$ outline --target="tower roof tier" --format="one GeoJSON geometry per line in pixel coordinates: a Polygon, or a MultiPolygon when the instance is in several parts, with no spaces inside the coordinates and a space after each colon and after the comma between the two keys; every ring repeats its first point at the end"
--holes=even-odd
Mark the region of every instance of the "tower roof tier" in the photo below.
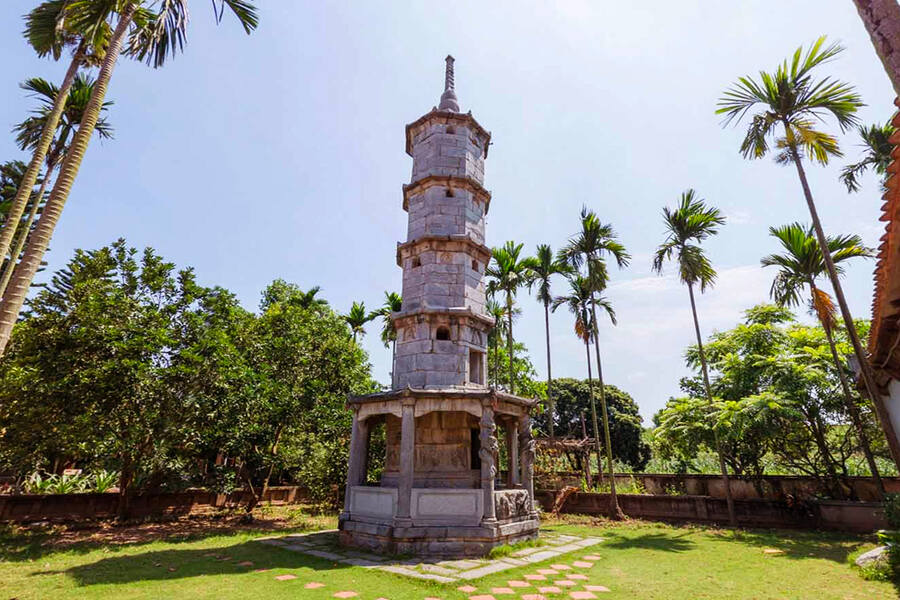
{"type": "Polygon", "coordinates": [[[433,108],[433,110],[406,126],[406,153],[413,157],[413,148],[418,140],[416,138],[432,126],[436,124],[467,127],[474,135],[483,154],[482,158],[487,158],[491,137],[491,133],[484,129],[470,113],[460,113],[433,108]]]}
{"type": "Polygon", "coordinates": [[[463,252],[486,265],[490,262],[491,254],[491,249],[487,246],[466,235],[425,235],[402,243],[398,243],[396,257],[398,266],[403,267],[404,259],[414,256],[425,250],[435,250],[441,252],[463,252]]]}
{"type": "Polygon", "coordinates": [[[435,186],[445,188],[451,192],[455,189],[461,189],[471,192],[476,200],[484,203],[484,215],[488,214],[491,198],[491,192],[484,188],[482,184],[472,177],[463,177],[451,175],[428,175],[408,184],[403,184],[403,210],[408,211],[410,197],[424,193],[428,189],[435,186]]]}

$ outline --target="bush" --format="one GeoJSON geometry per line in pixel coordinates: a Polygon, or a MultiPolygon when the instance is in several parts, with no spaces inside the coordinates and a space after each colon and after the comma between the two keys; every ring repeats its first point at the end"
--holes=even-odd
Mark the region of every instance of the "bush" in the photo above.
{"type": "Polygon", "coordinates": [[[890,528],[894,530],[900,530],[900,494],[897,493],[885,494],[884,506],[885,516],[890,528]]]}

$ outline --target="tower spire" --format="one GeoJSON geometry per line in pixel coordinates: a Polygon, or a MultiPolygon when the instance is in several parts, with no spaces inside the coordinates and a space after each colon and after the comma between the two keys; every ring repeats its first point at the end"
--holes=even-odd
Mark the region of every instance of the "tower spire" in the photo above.
{"type": "Polygon", "coordinates": [[[454,66],[454,58],[449,54],[445,59],[446,64],[445,73],[445,88],[440,100],[439,110],[459,112],[459,107],[455,91],[454,66]]]}

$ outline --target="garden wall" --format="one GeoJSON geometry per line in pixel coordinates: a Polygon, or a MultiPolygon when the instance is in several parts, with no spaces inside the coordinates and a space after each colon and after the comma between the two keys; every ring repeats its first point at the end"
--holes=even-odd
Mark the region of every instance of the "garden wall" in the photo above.
{"type": "MultiPolygon", "coordinates": [[[[115,517],[118,504],[118,493],[79,493],[75,494],[46,494],[0,495],[0,522],[65,521],[115,517]]],[[[247,503],[250,495],[242,490],[227,494],[203,491],[186,491],[188,492],[135,494],[130,503],[130,515],[134,518],[169,515],[182,515],[204,512],[247,503]]],[[[297,486],[272,486],[262,498],[263,503],[288,504],[302,501],[306,498],[305,490],[297,486]]]]}
{"type": "MultiPolygon", "coordinates": [[[[887,527],[882,504],[874,502],[811,501],[792,504],[781,501],[758,499],[735,500],[735,511],[740,526],[755,527],[822,529],[860,533],[868,533],[887,527]]],[[[620,494],[617,499],[624,513],[633,518],[673,522],[728,523],[727,505],[725,499],[706,496],[686,495],[678,496],[656,495],[620,494]]],[[[597,515],[608,516],[609,495],[578,492],[569,497],[563,506],[562,513],[597,515]]],[[[552,510],[555,491],[536,491],[536,498],[545,510],[552,510]]]]}
{"type": "MultiPolygon", "coordinates": [[[[751,478],[731,476],[732,495],[736,499],[769,499],[780,500],[790,496],[797,498],[805,498],[828,495],[828,491],[821,482],[811,477],[797,476],[763,476],[761,482],[751,478]]],[[[616,474],[616,482],[630,482],[631,478],[640,483],[648,495],[661,495],[673,493],[721,498],[725,496],[721,476],[717,475],[683,474],[656,474],[636,473],[632,474],[616,474]]],[[[582,474],[571,472],[535,474],[535,485],[543,489],[558,489],[567,485],[581,487],[582,474]]],[[[873,502],[879,501],[880,495],[874,479],[870,477],[849,477],[848,482],[852,489],[852,496],[860,501],[873,502]]],[[[888,493],[900,493],[900,477],[883,477],[883,482],[888,493]]]]}

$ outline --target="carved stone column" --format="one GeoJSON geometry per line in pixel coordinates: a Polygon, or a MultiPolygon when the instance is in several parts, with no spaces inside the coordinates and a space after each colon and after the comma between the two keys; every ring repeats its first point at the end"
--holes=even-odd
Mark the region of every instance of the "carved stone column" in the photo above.
{"type": "Polygon", "coordinates": [[[402,400],[401,425],[400,460],[400,470],[398,486],[398,503],[395,521],[395,526],[408,527],[412,525],[410,513],[411,503],[411,495],[413,486],[415,461],[415,398],[405,398],[402,400]]]}
{"type": "Polygon", "coordinates": [[[498,450],[498,443],[494,434],[496,427],[494,420],[494,412],[490,404],[484,404],[482,408],[482,416],[480,422],[480,446],[479,455],[481,462],[481,487],[483,491],[483,499],[484,507],[483,522],[491,523],[496,521],[496,517],[494,501],[494,482],[497,472],[494,460],[495,454],[498,450]]]}
{"type": "Polygon", "coordinates": [[[511,488],[520,484],[519,460],[518,439],[518,423],[515,421],[509,421],[506,430],[508,458],[508,474],[507,485],[511,488]]]}
{"type": "Polygon", "coordinates": [[[521,468],[522,474],[522,487],[528,492],[529,502],[529,509],[531,513],[535,513],[534,502],[533,474],[534,452],[535,443],[532,435],[531,426],[531,418],[527,414],[520,418],[518,436],[521,468]]]}
{"type": "Polygon", "coordinates": [[[348,465],[348,472],[345,490],[344,515],[350,513],[351,491],[352,487],[360,485],[364,482],[368,448],[368,425],[366,421],[359,419],[359,407],[353,407],[353,415],[348,465]]]}

